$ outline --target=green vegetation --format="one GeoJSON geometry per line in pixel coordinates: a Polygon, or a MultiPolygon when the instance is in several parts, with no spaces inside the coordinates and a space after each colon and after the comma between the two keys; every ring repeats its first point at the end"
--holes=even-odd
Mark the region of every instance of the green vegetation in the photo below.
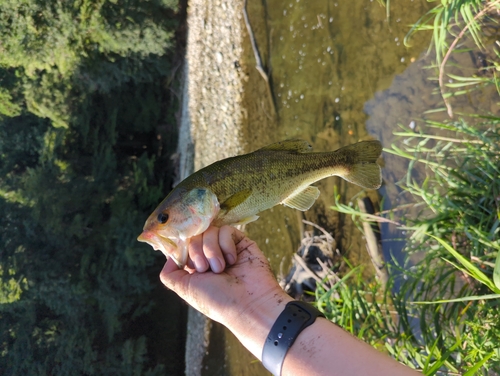
{"type": "MultiPolygon", "coordinates": [[[[356,220],[395,223],[408,234],[404,251],[405,261],[399,264],[395,259],[388,265],[391,277],[386,288],[364,278],[361,268],[350,268],[342,279],[328,278],[316,289],[316,302],[330,319],[377,348],[383,349],[403,363],[420,370],[426,375],[443,374],[479,375],[478,374],[500,373],[500,116],[483,115],[466,116],[454,121],[426,121],[420,133],[404,131],[395,132],[401,142],[384,151],[404,159],[408,165],[407,175],[399,184],[410,203],[383,214],[369,215],[337,201],[334,209],[353,216],[356,220]]],[[[456,82],[445,85],[451,88],[460,88],[453,95],[468,93],[486,85],[495,85],[498,91],[499,53],[488,39],[491,25],[498,27],[490,16],[500,8],[500,1],[472,1],[442,1],[416,24],[409,34],[417,30],[432,29],[441,91],[450,115],[449,93],[444,93],[444,68],[452,53],[488,51],[485,66],[469,77],[448,74],[456,82]],[[455,49],[457,41],[467,37],[472,38],[477,48],[455,49]]]]}
{"type": "MultiPolygon", "coordinates": [[[[65,375],[69,374],[128,375],[180,374],[183,370],[183,309],[155,282],[163,257],[152,252],[149,246],[135,242],[138,228],[171,185],[169,155],[176,147],[175,119],[176,99],[168,90],[175,73],[174,34],[180,17],[176,0],[125,1],[81,0],[58,2],[43,0],[6,0],[0,4],[0,268],[0,369],[4,375],[65,375]]],[[[413,211],[402,226],[411,234],[407,248],[413,263],[391,266],[392,277],[384,293],[375,283],[364,280],[360,268],[353,268],[338,282],[327,281],[315,291],[318,304],[328,317],[354,334],[429,375],[441,372],[472,374],[500,371],[498,296],[500,292],[500,190],[499,117],[479,117],[447,123],[427,123],[437,134],[398,133],[406,140],[403,146],[386,150],[409,160],[409,173],[400,186],[414,198],[413,211]]],[[[494,85],[500,93],[498,53],[491,41],[497,26],[492,16],[500,7],[499,0],[443,1],[419,21],[412,31],[432,29],[441,90],[445,99],[481,86],[494,85]],[[456,47],[467,35],[485,53],[482,65],[470,76],[447,73],[455,82],[444,83],[445,69],[452,53],[470,52],[474,44],[456,47]],[[445,94],[445,88],[456,90],[445,94]]],[[[338,205],[337,209],[359,215],[350,207],[338,205]]]]}
{"type": "Polygon", "coordinates": [[[4,375],[64,375],[71,374],[148,375],[183,372],[183,306],[172,302],[172,296],[155,285],[162,260],[147,247],[136,242],[137,230],[171,184],[167,171],[172,168],[168,157],[176,147],[175,113],[177,104],[168,87],[173,75],[175,56],[172,37],[180,19],[176,0],[124,1],[86,0],[63,2],[28,0],[2,2],[0,8],[0,204],[0,365],[4,375]]]}
{"type": "Polygon", "coordinates": [[[498,75],[500,54],[494,45],[500,43],[496,38],[498,34],[498,18],[494,18],[500,10],[500,0],[443,0],[421,18],[411,29],[405,38],[405,44],[408,45],[414,32],[424,30],[432,30],[432,42],[429,51],[433,48],[435,54],[436,64],[439,69],[438,80],[441,93],[449,115],[453,118],[453,111],[449,100],[451,96],[469,93],[477,88],[494,85],[500,95],[500,81],[498,75]],[[451,55],[472,52],[476,55],[474,67],[462,67],[454,74],[450,72],[446,73],[446,67],[454,65],[450,61],[451,55]],[[445,75],[450,79],[445,84],[445,75]],[[472,46],[468,39],[473,41],[472,46]],[[453,90],[448,92],[446,88],[453,90]]]}
{"type": "MultiPolygon", "coordinates": [[[[361,269],[353,269],[340,281],[326,289],[318,287],[316,297],[318,304],[333,321],[378,348],[383,347],[401,362],[421,370],[428,376],[440,371],[470,375],[500,370],[500,354],[497,347],[500,342],[500,318],[498,312],[500,297],[500,179],[500,118],[490,117],[470,127],[464,120],[447,123],[428,122],[434,132],[427,134],[400,132],[400,136],[405,137],[404,149],[394,146],[386,151],[407,159],[409,163],[408,174],[400,186],[413,198],[414,204],[404,207],[414,209],[405,215],[406,223],[402,228],[411,234],[406,247],[408,258],[404,265],[389,264],[392,277],[385,292],[375,283],[363,280],[361,269]],[[439,136],[434,135],[436,130],[441,131],[439,136]]],[[[383,222],[388,218],[367,216],[346,205],[337,204],[336,209],[363,219],[383,222]]]]}

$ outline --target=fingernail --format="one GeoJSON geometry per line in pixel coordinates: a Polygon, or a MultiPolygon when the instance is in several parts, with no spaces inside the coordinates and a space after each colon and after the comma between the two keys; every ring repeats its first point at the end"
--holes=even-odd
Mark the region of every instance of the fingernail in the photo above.
{"type": "Polygon", "coordinates": [[[204,272],[208,269],[208,265],[204,257],[196,257],[196,258],[193,262],[195,266],[196,271],[199,272],[204,272]]]}
{"type": "Polygon", "coordinates": [[[223,269],[222,270],[222,265],[218,258],[211,258],[213,259],[209,259],[209,261],[211,269],[214,273],[220,273],[223,269]]]}
{"type": "Polygon", "coordinates": [[[235,257],[231,254],[230,254],[228,255],[227,256],[227,260],[228,264],[232,265],[233,264],[234,264],[236,260],[235,261],[235,257]]]}

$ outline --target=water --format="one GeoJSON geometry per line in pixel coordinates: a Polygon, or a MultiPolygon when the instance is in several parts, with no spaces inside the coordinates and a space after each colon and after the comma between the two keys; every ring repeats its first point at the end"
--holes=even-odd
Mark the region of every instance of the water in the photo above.
{"type": "MultiPolygon", "coordinates": [[[[432,58],[424,56],[430,42],[430,33],[417,34],[409,48],[403,45],[403,40],[410,26],[433,5],[424,0],[409,0],[391,4],[389,22],[386,16],[386,10],[375,1],[354,0],[349,2],[342,1],[270,0],[248,4],[248,12],[264,67],[270,78],[269,89],[256,69],[250,69],[250,76],[244,93],[247,151],[251,151],[266,144],[288,138],[303,138],[311,142],[315,151],[334,150],[342,146],[366,139],[377,138],[388,148],[394,140],[393,134],[399,123],[408,130],[417,128],[425,110],[442,106],[441,98],[432,92],[438,87],[435,82],[428,80],[429,73],[423,68],[431,63],[432,58]]],[[[279,206],[261,214],[260,220],[247,226],[248,235],[259,244],[268,257],[275,272],[282,275],[289,271],[291,252],[296,250],[301,238],[301,218],[320,224],[332,232],[338,245],[354,264],[369,263],[364,239],[349,217],[341,216],[329,208],[333,203],[333,187],[337,186],[343,202],[348,203],[361,189],[338,178],[329,178],[317,184],[321,192],[321,196],[311,210],[305,213],[279,206]]],[[[206,362],[205,375],[268,375],[267,371],[247,352],[229,332],[217,328],[218,341],[225,341],[224,366],[219,362],[206,362]]],[[[383,210],[402,203],[396,183],[406,174],[407,165],[388,154],[384,154],[383,187],[377,192],[367,192],[375,205],[380,207],[380,194],[385,198],[383,210]]],[[[382,236],[385,254],[397,252],[404,243],[392,240],[403,236],[391,225],[384,225],[382,236]]],[[[255,63],[251,46],[247,39],[245,64],[252,67],[255,63]]],[[[222,343],[211,344],[207,359],[211,357],[210,353],[220,356],[222,343]]],[[[431,116],[444,119],[444,114],[440,113],[431,116]]],[[[464,107],[474,105],[465,100],[464,107]]]]}

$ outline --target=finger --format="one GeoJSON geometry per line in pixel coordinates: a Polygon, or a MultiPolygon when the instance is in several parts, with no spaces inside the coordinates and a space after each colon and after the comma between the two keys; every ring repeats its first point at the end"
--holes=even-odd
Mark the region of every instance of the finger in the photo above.
{"type": "Polygon", "coordinates": [[[204,272],[208,270],[209,266],[207,261],[203,252],[203,234],[200,234],[191,238],[188,247],[188,251],[189,257],[192,262],[192,265],[197,272],[204,272]]]}
{"type": "MultiPolygon", "coordinates": [[[[256,243],[252,240],[247,237],[244,233],[233,227],[229,226],[224,226],[228,229],[221,228],[221,234],[226,231],[231,234],[232,242],[234,245],[238,260],[242,252],[244,251],[248,252],[247,256],[262,258],[266,262],[268,261],[256,243]]],[[[220,248],[224,250],[224,246],[220,248]]],[[[219,236],[225,236],[224,234],[219,236]]],[[[226,242],[228,240],[223,240],[226,242]]]]}
{"type": "MultiPolygon", "coordinates": [[[[195,265],[191,258],[189,254],[189,243],[188,246],[188,257],[186,263],[185,270],[187,269],[192,271],[196,271],[195,265]]],[[[190,242],[192,241],[190,238],[190,242]]],[[[196,244],[196,241],[195,242],[196,244]]]]}
{"type": "Polygon", "coordinates": [[[244,233],[237,229],[231,226],[232,230],[231,234],[233,242],[236,246],[237,251],[238,253],[238,245],[242,240],[246,239],[246,237],[244,233]]]}
{"type": "Polygon", "coordinates": [[[192,274],[196,272],[197,272],[195,268],[194,269],[194,265],[186,265],[184,268],[184,270],[190,274],[192,274]]]}
{"type": "Polygon", "coordinates": [[[221,249],[219,243],[219,228],[215,227],[209,227],[203,234],[203,252],[208,261],[210,265],[211,270],[215,273],[220,273],[224,270],[226,265],[222,250],[221,249]]]}
{"type": "Polygon", "coordinates": [[[236,250],[238,254],[245,250],[247,250],[253,253],[257,252],[261,252],[256,243],[252,240],[245,236],[239,240],[236,244],[236,250]]]}
{"type": "Polygon", "coordinates": [[[164,273],[169,274],[177,270],[179,270],[179,268],[172,258],[170,257],[168,257],[162,270],[161,273],[164,273]]]}
{"type": "Polygon", "coordinates": [[[229,226],[223,226],[219,232],[219,244],[222,251],[225,259],[229,265],[233,265],[236,261],[237,254],[236,247],[234,239],[235,235],[235,231],[239,231],[234,228],[235,227],[229,226]]]}
{"type": "Polygon", "coordinates": [[[159,276],[162,283],[168,288],[175,291],[180,295],[184,292],[185,288],[181,283],[183,276],[190,274],[183,270],[180,270],[173,259],[169,258],[165,264],[159,276]]]}
{"type": "Polygon", "coordinates": [[[195,266],[193,262],[189,256],[188,259],[186,263],[186,266],[187,268],[195,270],[195,266]]]}

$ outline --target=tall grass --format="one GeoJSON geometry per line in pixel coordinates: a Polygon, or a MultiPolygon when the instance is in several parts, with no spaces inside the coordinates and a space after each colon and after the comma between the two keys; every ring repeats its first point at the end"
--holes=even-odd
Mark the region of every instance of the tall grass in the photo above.
{"type": "MultiPolygon", "coordinates": [[[[394,145],[386,151],[405,159],[409,165],[408,173],[400,183],[401,188],[410,196],[411,206],[418,209],[416,217],[403,216],[399,226],[410,234],[405,250],[409,261],[413,254],[415,262],[402,265],[391,263],[390,268],[392,276],[385,292],[373,281],[362,280],[360,268],[354,268],[340,280],[326,287],[319,286],[316,291],[317,304],[331,320],[378,348],[383,348],[403,363],[420,370],[426,375],[447,374],[477,375],[500,371],[500,216],[500,117],[468,119],[476,125],[471,126],[463,120],[445,123],[429,122],[426,134],[399,132],[400,136],[405,138],[401,148],[394,145]]],[[[366,216],[352,208],[337,202],[335,209],[351,214],[363,220],[388,221],[385,217],[366,216]]]]}

